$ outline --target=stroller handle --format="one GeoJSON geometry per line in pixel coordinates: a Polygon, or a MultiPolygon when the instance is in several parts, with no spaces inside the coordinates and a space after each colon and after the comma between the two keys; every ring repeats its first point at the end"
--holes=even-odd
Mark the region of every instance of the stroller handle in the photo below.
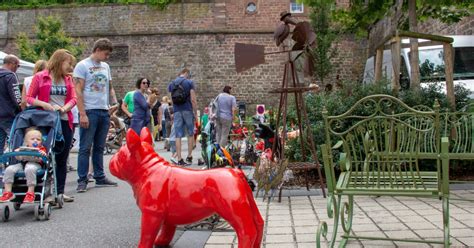
{"type": "Polygon", "coordinates": [[[40,152],[32,151],[19,151],[17,152],[12,152],[6,153],[0,156],[0,163],[4,163],[4,164],[8,162],[8,158],[12,157],[21,156],[26,156],[39,157],[45,163],[49,162],[48,161],[48,157],[47,156],[43,156],[40,152]]]}

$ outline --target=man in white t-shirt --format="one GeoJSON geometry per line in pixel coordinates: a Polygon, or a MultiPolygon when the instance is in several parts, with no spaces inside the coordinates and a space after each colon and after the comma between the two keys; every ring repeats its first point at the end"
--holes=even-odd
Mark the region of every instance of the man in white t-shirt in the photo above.
{"type": "Polygon", "coordinates": [[[109,97],[112,105],[117,104],[116,95],[111,83],[111,79],[112,81],[109,64],[105,63],[113,49],[112,43],[107,39],[99,39],[94,44],[91,56],[79,62],[74,69],[75,86],[77,98],[77,105],[79,112],[80,136],[78,160],[78,183],[77,192],[84,192],[87,190],[89,161],[92,147],[92,161],[94,172],[94,176],[96,187],[105,186],[117,186],[117,183],[110,180],[105,176],[103,166],[103,153],[105,146],[106,139],[109,128],[110,117],[108,112],[109,106],[109,97]]]}

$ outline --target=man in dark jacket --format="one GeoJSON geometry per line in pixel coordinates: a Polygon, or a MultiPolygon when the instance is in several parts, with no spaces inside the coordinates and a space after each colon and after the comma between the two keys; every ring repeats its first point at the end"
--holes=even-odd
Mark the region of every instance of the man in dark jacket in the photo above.
{"type": "Polygon", "coordinates": [[[0,155],[3,155],[6,138],[10,131],[15,115],[20,111],[21,95],[18,79],[15,73],[20,66],[20,60],[16,56],[12,55],[8,55],[4,57],[3,64],[2,68],[0,68],[0,155]]]}

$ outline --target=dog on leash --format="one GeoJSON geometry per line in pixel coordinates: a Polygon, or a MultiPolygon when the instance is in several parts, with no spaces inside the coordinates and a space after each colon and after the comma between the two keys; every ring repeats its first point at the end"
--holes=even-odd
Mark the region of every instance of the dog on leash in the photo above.
{"type": "Polygon", "coordinates": [[[258,209],[249,186],[242,171],[238,169],[228,168],[223,168],[207,170],[196,170],[183,168],[172,165],[157,154],[152,147],[152,138],[148,128],[143,128],[139,137],[131,128],[128,132],[126,138],[127,142],[113,157],[110,162],[110,172],[116,177],[129,183],[133,190],[136,202],[142,213],[141,222],[141,234],[139,247],[146,248],[157,246],[169,246],[178,225],[184,225],[196,222],[215,214],[219,215],[233,227],[238,235],[238,248],[259,248],[262,240],[264,222],[258,209]]]}

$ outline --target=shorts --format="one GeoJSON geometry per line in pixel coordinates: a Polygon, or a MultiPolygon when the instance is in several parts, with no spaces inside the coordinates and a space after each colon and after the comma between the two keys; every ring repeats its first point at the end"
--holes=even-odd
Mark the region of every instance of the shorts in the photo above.
{"type": "Polygon", "coordinates": [[[194,132],[194,116],[192,111],[180,111],[174,113],[174,126],[176,138],[180,138],[184,137],[185,133],[185,131],[187,132],[187,136],[193,136],[194,132]]]}

